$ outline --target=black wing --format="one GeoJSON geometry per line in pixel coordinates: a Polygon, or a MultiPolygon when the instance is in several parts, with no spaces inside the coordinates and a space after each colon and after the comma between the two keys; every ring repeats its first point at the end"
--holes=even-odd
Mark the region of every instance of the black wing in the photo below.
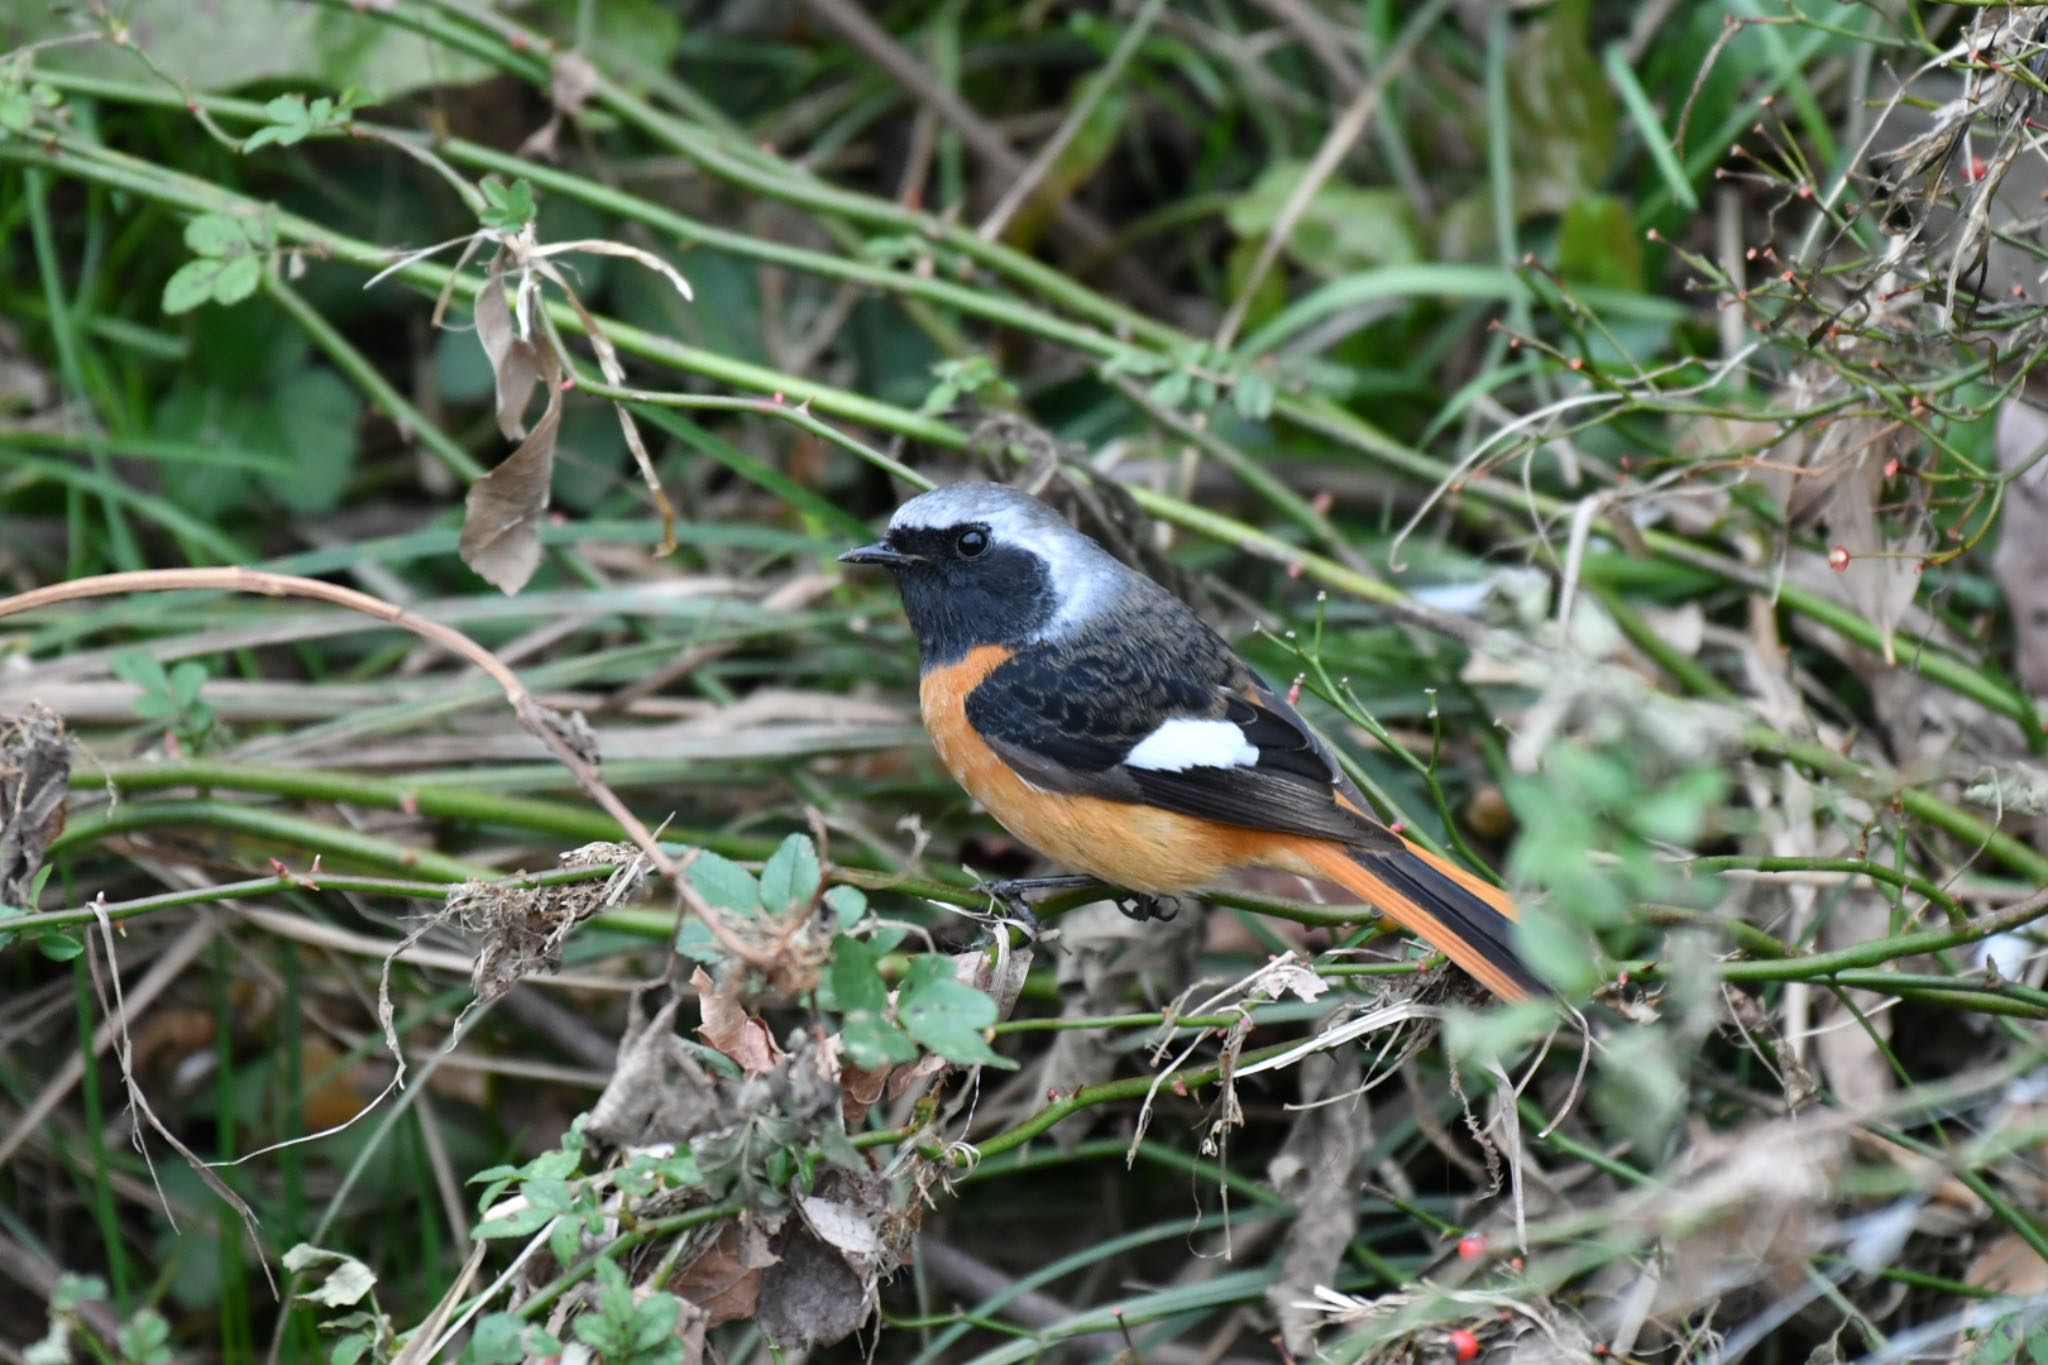
{"type": "Polygon", "coordinates": [[[1402,841],[1362,813],[1365,804],[1299,715],[1185,607],[1170,620],[1122,620],[1117,629],[1093,629],[1087,642],[1030,646],[993,671],[966,700],[966,718],[1026,779],[1047,790],[1146,804],[1234,825],[1335,839],[1367,849],[1399,850],[1402,841]],[[1234,725],[1256,756],[1255,761],[1170,770],[1127,763],[1133,750],[1173,719],[1215,721],[1234,725]]]}

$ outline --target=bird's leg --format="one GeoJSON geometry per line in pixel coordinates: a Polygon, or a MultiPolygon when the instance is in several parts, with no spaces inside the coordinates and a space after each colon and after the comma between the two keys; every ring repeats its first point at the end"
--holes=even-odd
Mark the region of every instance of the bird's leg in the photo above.
{"type": "Polygon", "coordinates": [[[1092,877],[1078,874],[1020,878],[1013,878],[983,881],[973,888],[976,892],[990,897],[1002,905],[1006,911],[1025,922],[1035,937],[1038,926],[1038,920],[1029,903],[1028,897],[1056,892],[1104,887],[1103,883],[1092,877]]]}
{"type": "Polygon", "coordinates": [[[1122,890],[1092,876],[1071,874],[985,881],[974,887],[977,892],[991,896],[1014,914],[1035,925],[1036,921],[1026,897],[1067,891],[1096,890],[1103,891],[1123,915],[1137,921],[1171,921],[1181,909],[1180,898],[1122,890]]]}

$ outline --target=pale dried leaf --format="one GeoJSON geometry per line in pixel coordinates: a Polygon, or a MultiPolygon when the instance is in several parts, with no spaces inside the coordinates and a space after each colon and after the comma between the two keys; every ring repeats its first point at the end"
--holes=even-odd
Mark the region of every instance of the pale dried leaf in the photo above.
{"type": "Polygon", "coordinates": [[[740,979],[736,974],[727,982],[715,983],[701,965],[691,976],[691,984],[698,992],[703,1023],[697,1031],[707,1044],[731,1058],[750,1076],[760,1076],[773,1070],[786,1056],[763,1020],[748,1013],[738,999],[740,979]]]}
{"type": "Polygon", "coordinates": [[[496,417],[501,433],[509,440],[521,440],[528,434],[523,418],[535,386],[548,376],[551,360],[533,340],[518,334],[504,288],[508,253],[502,248],[490,263],[488,278],[475,303],[474,319],[478,337],[492,368],[495,383],[496,417]]]}
{"type": "Polygon", "coordinates": [[[540,520],[549,503],[555,452],[563,407],[553,359],[549,357],[543,370],[549,393],[547,409],[514,453],[470,487],[459,549],[464,562],[483,578],[509,595],[518,592],[530,579],[541,559],[540,520]]]}
{"type": "Polygon", "coordinates": [[[797,1202],[805,1220],[819,1238],[858,1262],[871,1261],[880,1255],[882,1246],[879,1230],[872,1214],[850,1203],[813,1196],[804,1196],[797,1202]]]}

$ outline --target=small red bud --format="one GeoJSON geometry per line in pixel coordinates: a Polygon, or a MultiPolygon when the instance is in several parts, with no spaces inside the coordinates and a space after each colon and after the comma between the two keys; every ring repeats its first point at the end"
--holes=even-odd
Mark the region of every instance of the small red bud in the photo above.
{"type": "Polygon", "coordinates": [[[1831,570],[1839,573],[1845,571],[1852,559],[1850,551],[1844,546],[1836,545],[1829,550],[1828,557],[1828,564],[1831,570]]]}
{"type": "Polygon", "coordinates": [[[1460,1362],[1470,1362],[1477,1358],[1481,1349],[1478,1339],[1473,1333],[1465,1329],[1454,1329],[1449,1335],[1448,1343],[1456,1360],[1460,1362]]]}
{"type": "Polygon", "coordinates": [[[1481,1259],[1487,1252],[1487,1242],[1485,1236],[1478,1234],[1468,1234],[1460,1239],[1457,1245],[1457,1255],[1461,1260],[1474,1261],[1481,1259]]]}
{"type": "Polygon", "coordinates": [[[1987,167],[1985,161],[1980,157],[1973,155],[1969,161],[1967,179],[1972,183],[1983,179],[1987,173],[1987,167]]]}

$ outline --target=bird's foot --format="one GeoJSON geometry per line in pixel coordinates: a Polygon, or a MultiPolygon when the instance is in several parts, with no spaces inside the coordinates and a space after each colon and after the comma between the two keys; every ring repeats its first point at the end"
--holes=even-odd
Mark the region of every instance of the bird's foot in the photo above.
{"type": "Polygon", "coordinates": [[[1115,898],[1114,902],[1120,912],[1128,918],[1141,923],[1148,921],[1169,922],[1177,916],[1182,907],[1181,899],[1175,896],[1140,893],[1126,893],[1115,898]]]}

